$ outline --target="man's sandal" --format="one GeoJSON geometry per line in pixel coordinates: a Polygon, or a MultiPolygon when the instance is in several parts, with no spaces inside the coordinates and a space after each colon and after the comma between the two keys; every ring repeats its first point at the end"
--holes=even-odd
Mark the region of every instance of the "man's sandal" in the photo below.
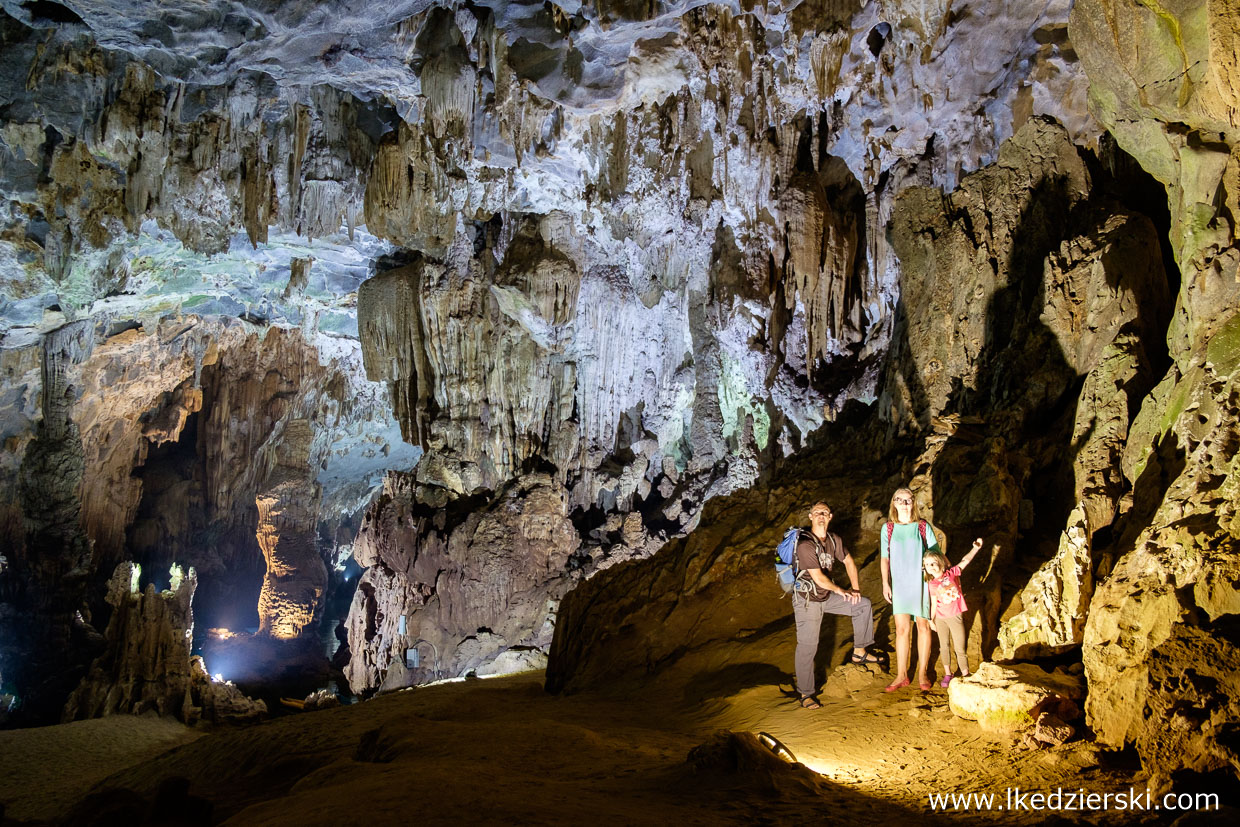
{"type": "Polygon", "coordinates": [[[889,661],[884,652],[871,652],[867,650],[864,654],[859,655],[855,652],[852,653],[849,660],[851,664],[860,665],[871,664],[883,665],[889,661]]]}
{"type": "Polygon", "coordinates": [[[811,710],[820,709],[822,705],[812,696],[802,696],[800,704],[802,708],[811,710]]]}

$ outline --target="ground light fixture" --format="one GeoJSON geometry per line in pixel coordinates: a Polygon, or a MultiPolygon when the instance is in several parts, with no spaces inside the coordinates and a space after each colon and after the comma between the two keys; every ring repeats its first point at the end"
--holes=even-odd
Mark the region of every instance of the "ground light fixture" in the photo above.
{"type": "Polygon", "coordinates": [[[765,732],[759,732],[757,736],[758,741],[775,755],[785,761],[791,763],[798,763],[797,759],[789,749],[781,742],[773,736],[765,732]]]}

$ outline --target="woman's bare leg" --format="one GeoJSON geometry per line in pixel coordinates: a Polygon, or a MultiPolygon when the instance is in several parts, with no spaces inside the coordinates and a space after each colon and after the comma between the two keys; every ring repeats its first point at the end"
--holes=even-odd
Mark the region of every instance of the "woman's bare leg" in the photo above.
{"type": "Polygon", "coordinates": [[[907,679],[911,646],[911,616],[906,614],[894,614],[896,633],[896,645],[897,667],[895,674],[896,681],[907,679]]]}
{"type": "MultiPolygon", "coordinates": [[[[928,618],[916,617],[918,658],[917,669],[920,684],[925,684],[929,681],[927,672],[930,664],[931,640],[931,627],[928,618]]],[[[908,645],[906,644],[905,652],[908,653],[908,645]]]]}

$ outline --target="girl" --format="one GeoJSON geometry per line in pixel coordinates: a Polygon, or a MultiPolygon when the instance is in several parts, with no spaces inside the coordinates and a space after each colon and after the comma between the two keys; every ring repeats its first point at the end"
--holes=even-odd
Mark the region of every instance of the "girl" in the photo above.
{"type": "Polygon", "coordinates": [[[962,613],[967,610],[960,586],[960,574],[982,548],[983,540],[979,538],[974,541],[970,551],[957,566],[948,567],[949,562],[944,554],[937,550],[927,552],[923,558],[924,578],[927,583],[931,602],[931,619],[937,631],[943,674],[940,685],[946,689],[952,679],[951,654],[949,647],[949,636],[955,650],[957,665],[961,671],[961,678],[970,675],[966,651],[966,640],[962,613]]]}
{"type": "Polygon", "coordinates": [[[920,517],[911,489],[901,488],[894,493],[889,508],[889,521],[880,530],[881,568],[884,598],[891,604],[896,630],[896,649],[897,659],[896,680],[886,688],[887,693],[909,686],[908,671],[913,622],[918,628],[918,666],[919,686],[924,692],[933,688],[927,674],[930,652],[930,607],[927,586],[922,577],[923,568],[922,557],[927,550],[939,548],[933,526],[920,517]]]}

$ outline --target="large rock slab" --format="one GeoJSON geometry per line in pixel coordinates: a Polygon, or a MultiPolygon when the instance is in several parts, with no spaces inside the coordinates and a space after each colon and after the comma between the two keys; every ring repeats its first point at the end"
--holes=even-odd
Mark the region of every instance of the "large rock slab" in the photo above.
{"type": "Polygon", "coordinates": [[[1004,666],[992,663],[984,663],[969,677],[955,679],[947,686],[950,710],[959,717],[977,721],[987,731],[1006,733],[1015,732],[1035,724],[1041,708],[1053,704],[1061,710],[1063,701],[1075,703],[1082,700],[1085,694],[1084,681],[1079,677],[1060,672],[1047,672],[1036,665],[1018,664],[1004,666]]]}

